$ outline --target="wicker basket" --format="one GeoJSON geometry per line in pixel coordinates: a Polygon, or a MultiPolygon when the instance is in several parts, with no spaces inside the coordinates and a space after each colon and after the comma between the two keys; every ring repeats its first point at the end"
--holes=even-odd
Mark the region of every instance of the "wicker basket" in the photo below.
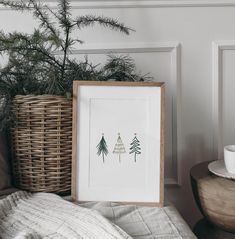
{"type": "Polygon", "coordinates": [[[15,186],[21,189],[33,192],[43,192],[66,193],[70,191],[71,187],[71,168],[72,146],[72,101],[61,96],[47,95],[36,96],[32,95],[25,96],[17,95],[13,101],[13,110],[16,116],[16,126],[12,130],[13,167],[13,171],[15,186]]]}

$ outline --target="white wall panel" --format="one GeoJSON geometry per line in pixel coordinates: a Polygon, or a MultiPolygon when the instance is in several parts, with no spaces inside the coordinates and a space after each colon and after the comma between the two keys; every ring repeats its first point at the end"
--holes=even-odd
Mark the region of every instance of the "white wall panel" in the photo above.
{"type": "Polygon", "coordinates": [[[151,80],[159,82],[166,82],[166,127],[165,131],[166,137],[165,141],[166,145],[165,150],[165,185],[180,185],[180,175],[177,160],[179,158],[177,152],[177,143],[180,132],[180,125],[177,126],[181,113],[179,105],[180,105],[180,47],[179,43],[169,42],[164,43],[148,43],[118,44],[87,45],[79,50],[75,50],[71,52],[71,57],[75,58],[82,61],[87,54],[89,61],[96,65],[101,64],[107,60],[107,54],[127,55],[131,57],[135,60],[137,73],[138,72],[143,75],[146,74],[153,78],[151,80]]]}
{"type": "MultiPolygon", "coordinates": [[[[147,45],[152,43],[179,42],[181,46],[181,59],[173,71],[172,64],[172,56],[174,51],[164,52],[129,52],[136,60],[138,67],[143,72],[151,71],[157,81],[172,79],[169,74],[177,75],[177,84],[173,83],[173,89],[168,97],[168,101],[172,100],[173,114],[166,121],[171,122],[172,132],[177,132],[177,155],[179,172],[181,179],[181,187],[175,187],[167,188],[166,194],[179,210],[187,221],[192,225],[200,216],[192,195],[189,176],[189,171],[192,166],[199,162],[215,159],[214,148],[218,149],[219,138],[227,130],[220,132],[218,116],[223,107],[226,125],[230,125],[235,116],[229,110],[230,102],[233,98],[232,93],[234,72],[232,63],[235,56],[233,52],[229,51],[223,57],[224,66],[222,78],[220,76],[220,50],[227,45],[221,46],[214,44],[214,53],[212,57],[212,42],[217,41],[223,42],[229,40],[235,42],[235,14],[234,1],[230,0],[180,1],[176,0],[148,1],[85,1],[79,2],[73,1],[73,15],[88,13],[99,15],[105,15],[119,19],[136,30],[129,37],[100,27],[85,29],[84,31],[74,33],[85,41],[84,50],[92,45],[94,49],[102,45],[134,45],[138,43],[147,45]],[[219,94],[220,78],[225,84],[225,91],[227,95],[221,109],[219,94]],[[79,6],[80,3],[87,4],[87,6],[79,6]]],[[[0,14],[0,28],[6,31],[16,29],[20,31],[24,30],[30,32],[36,24],[28,14],[21,14],[1,9],[0,14]]],[[[171,170],[170,175],[177,178],[171,170]]],[[[229,137],[226,142],[232,141],[229,137]]],[[[76,49],[81,49],[78,45],[76,49]]]]}
{"type": "Polygon", "coordinates": [[[218,42],[213,42],[213,66],[214,72],[213,76],[214,90],[214,95],[213,99],[214,111],[214,155],[219,159],[223,159],[223,146],[231,144],[235,144],[235,111],[232,109],[234,108],[235,96],[234,92],[235,88],[235,83],[234,79],[235,75],[234,61],[235,59],[235,41],[222,41],[218,42]]]}

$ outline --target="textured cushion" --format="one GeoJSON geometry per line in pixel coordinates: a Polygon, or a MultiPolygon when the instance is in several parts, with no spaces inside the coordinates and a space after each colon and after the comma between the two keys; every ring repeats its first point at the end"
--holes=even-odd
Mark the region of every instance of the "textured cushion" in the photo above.
{"type": "Polygon", "coordinates": [[[46,193],[37,193],[33,194],[21,191],[9,195],[6,199],[0,200],[0,238],[7,239],[40,239],[44,238],[57,239],[131,239],[125,232],[115,225],[111,223],[97,212],[80,207],[73,204],[62,199],[57,195],[46,193]]]}
{"type": "Polygon", "coordinates": [[[8,158],[7,148],[6,144],[6,140],[3,134],[4,133],[0,133],[0,190],[10,187],[10,172],[8,158]]]}
{"type": "Polygon", "coordinates": [[[160,208],[156,207],[149,207],[128,205],[124,205],[116,203],[104,202],[100,202],[94,203],[94,202],[87,203],[81,204],[81,206],[97,210],[100,214],[107,218],[125,231],[134,239],[157,239],[155,238],[164,239],[196,239],[195,235],[192,232],[188,226],[177,211],[173,206],[168,206],[160,208]]]}

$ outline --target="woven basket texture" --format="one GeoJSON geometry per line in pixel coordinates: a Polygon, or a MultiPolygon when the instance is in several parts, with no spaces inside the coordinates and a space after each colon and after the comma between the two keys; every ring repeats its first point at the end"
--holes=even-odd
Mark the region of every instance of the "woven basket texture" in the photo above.
{"type": "Polygon", "coordinates": [[[71,99],[67,99],[62,96],[48,95],[39,95],[41,96],[29,95],[25,96],[17,95],[13,101],[13,110],[16,117],[16,124],[12,129],[11,136],[12,134],[13,168],[14,183],[16,187],[33,192],[52,192],[60,194],[69,192],[71,188],[71,169],[72,147],[72,103],[71,99]]]}

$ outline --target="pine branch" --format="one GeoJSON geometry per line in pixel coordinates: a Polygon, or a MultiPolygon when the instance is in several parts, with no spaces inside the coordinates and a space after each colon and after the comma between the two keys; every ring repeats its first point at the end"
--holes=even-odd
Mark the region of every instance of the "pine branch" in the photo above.
{"type": "Polygon", "coordinates": [[[118,22],[118,21],[111,18],[99,16],[86,15],[88,16],[82,16],[77,18],[72,26],[77,25],[78,28],[81,29],[85,27],[92,26],[96,23],[97,23],[102,26],[107,27],[108,27],[113,30],[119,31],[125,34],[129,35],[130,31],[133,31],[133,29],[129,28],[124,26],[124,24],[118,22]]]}
{"type": "MultiPolygon", "coordinates": [[[[44,5],[44,9],[45,7],[49,13],[50,12],[55,18],[56,19],[59,21],[60,21],[60,17],[59,14],[58,14],[53,11],[46,5],[44,5]]],[[[60,39],[60,46],[62,49],[63,50],[65,49],[62,47],[64,47],[62,43],[63,41],[64,40],[60,39]]]]}
{"type": "Polygon", "coordinates": [[[71,17],[71,9],[70,4],[68,0],[59,0],[58,8],[59,8],[58,12],[59,14],[59,18],[58,18],[62,28],[63,28],[66,34],[66,28],[71,28],[72,26],[72,21],[70,17],[71,17]]]}
{"type": "Polygon", "coordinates": [[[14,10],[23,11],[32,11],[35,18],[40,20],[41,24],[40,24],[44,29],[48,30],[53,34],[56,39],[57,37],[58,42],[61,41],[59,34],[59,33],[54,26],[54,25],[51,21],[50,23],[50,19],[47,13],[40,4],[37,4],[35,0],[28,0],[28,2],[22,0],[20,1],[14,1],[4,0],[0,0],[0,4],[4,6],[9,7],[14,10]]]}
{"type": "Polygon", "coordinates": [[[57,47],[57,43],[53,35],[42,32],[36,29],[35,29],[33,33],[31,34],[27,34],[16,32],[16,31],[12,33],[6,34],[2,31],[0,31],[0,39],[1,43],[6,45],[7,42],[7,44],[16,45],[24,44],[27,45],[33,45],[31,44],[43,46],[48,44],[49,43],[52,47],[53,45],[56,51],[57,47]]]}
{"type": "Polygon", "coordinates": [[[58,3],[59,11],[59,22],[61,27],[63,28],[65,36],[65,40],[62,48],[63,50],[63,58],[61,72],[61,76],[62,80],[64,78],[66,61],[67,61],[67,56],[70,46],[73,45],[74,41],[75,40],[70,39],[70,34],[73,27],[72,24],[70,17],[71,15],[71,11],[70,5],[68,0],[59,0],[59,5],[58,3]]]}
{"type": "Polygon", "coordinates": [[[35,31],[30,37],[26,34],[19,33],[15,32],[11,34],[7,35],[2,32],[0,32],[0,41],[1,45],[0,48],[0,52],[4,52],[6,51],[11,52],[15,52],[24,56],[32,55],[32,52],[36,52],[40,53],[43,57],[43,60],[48,62],[48,63],[52,65],[55,64],[61,69],[62,65],[51,53],[50,55],[50,51],[43,46],[46,42],[51,40],[50,36],[46,36],[38,31],[35,31]]]}
{"type": "Polygon", "coordinates": [[[68,28],[65,30],[66,34],[66,38],[65,43],[63,47],[63,53],[64,51],[63,58],[63,59],[61,71],[61,76],[62,80],[64,78],[65,70],[65,66],[68,52],[69,46],[69,28],[68,28]]]}
{"type": "Polygon", "coordinates": [[[58,42],[61,42],[59,30],[58,32],[51,21],[47,13],[40,4],[37,4],[35,0],[28,0],[29,2],[33,7],[33,14],[37,20],[38,19],[39,19],[41,23],[40,26],[44,28],[45,30],[49,30],[54,37],[56,38],[58,42]]]}
{"type": "Polygon", "coordinates": [[[29,10],[30,12],[32,9],[32,8],[28,2],[28,4],[24,1],[23,0],[19,1],[12,1],[0,0],[0,4],[6,7],[8,7],[14,10],[21,11],[29,10]]]}
{"type": "MultiPolygon", "coordinates": [[[[26,57],[27,56],[27,52],[25,53],[22,51],[32,51],[32,52],[34,51],[40,53],[44,56],[43,60],[53,66],[55,64],[60,68],[63,66],[54,58],[56,57],[51,56],[47,51],[40,48],[32,47],[34,46],[28,47],[24,47],[20,46],[22,47],[11,47],[11,51],[14,51],[18,53],[19,54],[21,54],[26,57]]],[[[6,51],[6,48],[0,48],[0,51],[6,51]]]]}
{"type": "MultiPolygon", "coordinates": [[[[87,15],[72,19],[71,10],[69,0],[59,0],[58,8],[58,12],[52,11],[47,5],[41,4],[36,0],[0,0],[0,5],[23,12],[26,11],[31,13],[36,20],[39,20],[39,28],[35,30],[32,34],[27,34],[15,32],[8,34],[0,31],[0,55],[8,54],[8,62],[6,66],[0,70],[0,98],[3,97],[10,106],[11,100],[16,94],[55,94],[64,95],[72,91],[72,85],[74,80],[107,80],[114,79],[118,81],[124,80],[127,81],[141,81],[147,78],[147,76],[141,76],[137,74],[133,60],[126,57],[110,57],[103,68],[98,65],[94,65],[86,59],[80,62],[68,56],[71,48],[75,43],[83,43],[81,40],[71,36],[74,29],[76,28],[80,29],[97,24],[128,35],[132,30],[117,21],[107,17],[87,15]],[[62,56],[56,56],[55,51],[62,51],[62,56]]],[[[0,127],[10,122],[14,117],[10,112],[8,104],[3,111],[6,117],[0,111],[0,127]]],[[[106,149],[103,153],[105,156],[106,149]]]]}
{"type": "Polygon", "coordinates": [[[60,20],[60,18],[59,14],[55,13],[57,12],[52,11],[52,9],[46,5],[44,5],[44,8],[49,12],[58,20],[60,20]]]}
{"type": "Polygon", "coordinates": [[[118,81],[147,81],[152,79],[148,74],[144,75],[138,74],[136,72],[136,68],[134,60],[128,56],[124,55],[114,55],[110,54],[112,55],[108,55],[108,59],[101,70],[103,73],[103,77],[108,80],[108,79],[112,79],[118,81]]]}

